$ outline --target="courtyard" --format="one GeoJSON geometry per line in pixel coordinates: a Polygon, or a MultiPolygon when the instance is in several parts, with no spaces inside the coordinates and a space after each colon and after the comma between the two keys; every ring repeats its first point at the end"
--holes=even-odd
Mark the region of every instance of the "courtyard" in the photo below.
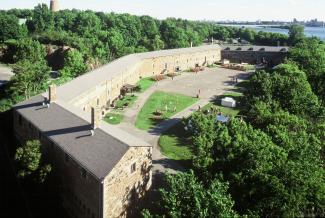
{"type": "MultiPolygon", "coordinates": [[[[203,108],[212,104],[221,96],[240,91],[241,88],[236,86],[234,82],[236,77],[238,83],[248,78],[249,73],[247,72],[232,70],[217,67],[215,68],[207,68],[203,71],[197,73],[191,72],[182,72],[181,75],[172,78],[168,77],[162,81],[156,82],[150,82],[146,81],[146,86],[144,90],[138,93],[135,102],[129,107],[124,110],[123,114],[124,118],[117,126],[127,132],[140,138],[153,145],[153,172],[156,173],[167,171],[185,171],[184,167],[180,162],[190,157],[190,150],[179,143],[186,143],[186,139],[179,141],[174,136],[168,137],[168,133],[172,132],[179,127],[182,119],[189,116],[200,108],[203,108]],[[137,128],[137,124],[145,122],[143,118],[143,110],[147,110],[145,116],[150,116],[158,108],[163,111],[165,106],[161,105],[153,107],[149,100],[156,93],[173,93],[169,96],[177,95],[187,99],[185,104],[177,109],[174,113],[169,113],[169,116],[159,122],[144,124],[143,128],[137,128]],[[163,150],[159,146],[159,137],[165,133],[160,140],[167,141],[167,144],[172,141],[171,147],[163,147],[163,150]],[[147,107],[148,104],[152,106],[147,107]]],[[[238,111],[226,108],[220,108],[227,114],[228,111],[231,115],[235,115],[238,111]]],[[[168,110],[172,110],[171,106],[168,110]]],[[[170,103],[169,99],[167,102],[170,103]]]]}

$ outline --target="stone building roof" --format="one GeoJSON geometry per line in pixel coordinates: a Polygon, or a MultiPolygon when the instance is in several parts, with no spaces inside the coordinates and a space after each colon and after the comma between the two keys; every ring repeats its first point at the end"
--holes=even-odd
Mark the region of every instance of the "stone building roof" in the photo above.
{"type": "Polygon", "coordinates": [[[273,52],[287,52],[289,51],[289,47],[283,46],[275,47],[277,46],[265,46],[247,45],[243,46],[229,45],[223,45],[222,48],[222,50],[229,51],[256,51],[273,52]]]}
{"type": "Polygon", "coordinates": [[[120,74],[128,69],[136,68],[140,64],[143,59],[146,59],[164,56],[169,56],[173,55],[193,53],[206,51],[220,48],[220,45],[206,45],[202,46],[190,48],[172,49],[141,53],[128,55],[115,60],[101,67],[83,75],[59,87],[57,91],[58,98],[63,99],[68,102],[72,100],[76,97],[93,88],[100,84],[104,81],[109,80],[120,74]]]}
{"type": "Polygon", "coordinates": [[[44,97],[40,95],[38,95],[18,104],[14,106],[14,110],[18,111],[25,119],[40,130],[43,136],[47,137],[52,141],[80,165],[100,180],[106,177],[109,173],[132,145],[145,146],[151,146],[136,138],[123,131],[110,126],[108,129],[104,122],[101,124],[101,128],[94,129],[94,135],[91,137],[91,127],[88,121],[61,106],[60,103],[51,103],[50,107],[48,108],[42,105],[44,97]]]}

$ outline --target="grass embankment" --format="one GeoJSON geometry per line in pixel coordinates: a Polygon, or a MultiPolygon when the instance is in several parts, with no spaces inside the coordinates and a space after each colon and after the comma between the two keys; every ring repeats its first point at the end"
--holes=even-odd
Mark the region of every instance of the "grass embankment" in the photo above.
{"type": "Polygon", "coordinates": [[[137,85],[139,89],[138,91],[142,93],[143,92],[150,88],[155,82],[151,77],[147,77],[149,78],[144,78],[139,81],[138,81],[137,85]]]}
{"type": "Polygon", "coordinates": [[[125,96],[123,97],[125,98],[117,100],[115,108],[113,109],[111,113],[106,114],[106,115],[104,118],[105,121],[110,124],[115,125],[121,123],[124,118],[124,117],[123,113],[125,108],[130,107],[132,106],[137,99],[137,96],[133,94],[130,94],[125,96]]]}
{"type": "MultiPolygon", "coordinates": [[[[159,140],[159,145],[163,154],[169,158],[175,160],[180,161],[184,161],[185,165],[183,164],[184,167],[186,167],[190,164],[188,163],[192,157],[192,151],[191,146],[190,137],[184,129],[184,123],[179,123],[168,130],[163,134],[161,136],[159,140]]],[[[217,97],[214,101],[204,106],[202,109],[203,112],[213,107],[217,107],[221,111],[223,115],[234,117],[240,112],[240,104],[242,93],[230,92],[217,97]],[[231,97],[235,99],[238,103],[238,107],[234,108],[230,108],[221,106],[221,99],[225,97],[231,97]]],[[[194,113],[199,113],[198,111],[194,113]]]]}
{"type": "Polygon", "coordinates": [[[147,101],[138,114],[135,126],[140,129],[144,130],[148,130],[153,127],[157,124],[169,118],[188,107],[196,102],[198,99],[191,97],[179,94],[173,93],[169,93],[157,91],[152,94],[147,101]],[[167,105],[167,111],[165,110],[167,105]]]}

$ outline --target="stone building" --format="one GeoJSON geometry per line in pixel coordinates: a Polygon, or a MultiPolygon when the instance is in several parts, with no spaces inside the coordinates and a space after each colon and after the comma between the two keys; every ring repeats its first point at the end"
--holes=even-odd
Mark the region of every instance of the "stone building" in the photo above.
{"type": "Polygon", "coordinates": [[[126,84],[136,84],[140,78],[148,77],[156,75],[165,75],[172,72],[187,70],[196,66],[205,66],[221,60],[220,45],[207,45],[198,47],[178,49],[165,50],[128,55],[120,58],[93,71],[83,75],[66,84],[65,84],[58,88],[58,98],[85,111],[90,111],[92,107],[99,107],[104,115],[114,100],[121,94],[121,88],[126,84]]]}
{"type": "Polygon", "coordinates": [[[126,84],[135,84],[140,78],[169,73],[199,66],[205,66],[221,60],[221,50],[218,44],[198,47],[158,51],[136,54],[132,54],[118,59],[91,72],[85,74],[59,87],[50,85],[48,92],[38,95],[18,104],[13,107],[14,125],[14,132],[17,139],[23,144],[26,140],[39,139],[42,145],[42,154],[51,162],[60,187],[64,206],[72,217],[89,217],[93,218],[123,217],[127,216],[127,208],[131,206],[133,202],[142,197],[151,186],[152,146],[141,140],[123,131],[108,124],[101,120],[102,116],[108,111],[111,104],[121,94],[121,88],[126,84]]]}
{"type": "Polygon", "coordinates": [[[283,61],[287,55],[289,48],[287,47],[264,46],[253,46],[249,45],[245,46],[232,46],[224,45],[221,51],[221,55],[222,59],[226,59],[230,61],[232,63],[245,63],[254,64],[267,63],[272,66],[277,65],[283,62],[283,61]]]}

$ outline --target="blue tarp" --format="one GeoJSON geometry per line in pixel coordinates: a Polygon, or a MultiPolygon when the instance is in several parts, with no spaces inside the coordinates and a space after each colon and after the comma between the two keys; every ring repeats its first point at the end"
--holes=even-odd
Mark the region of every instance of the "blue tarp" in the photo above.
{"type": "Polygon", "coordinates": [[[229,117],[228,117],[221,115],[217,115],[216,120],[216,121],[224,123],[229,121],[229,117]]]}

